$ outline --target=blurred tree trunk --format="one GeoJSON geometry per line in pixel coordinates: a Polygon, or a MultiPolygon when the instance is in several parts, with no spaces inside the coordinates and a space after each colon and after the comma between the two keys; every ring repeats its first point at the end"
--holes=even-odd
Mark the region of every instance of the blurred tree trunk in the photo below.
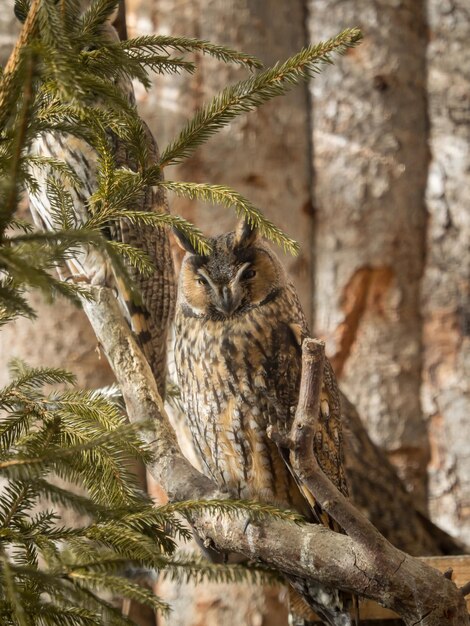
{"type": "Polygon", "coordinates": [[[3,327],[0,336],[0,354],[4,355],[0,363],[0,386],[6,384],[8,378],[7,365],[9,359],[19,357],[29,365],[38,366],[62,367],[76,374],[78,386],[85,388],[96,388],[111,384],[113,380],[112,374],[104,355],[101,355],[93,332],[83,312],[62,298],[53,303],[45,303],[40,295],[32,294],[28,299],[38,314],[38,318],[32,321],[22,317],[3,327]]]}
{"type": "Polygon", "coordinates": [[[385,449],[424,510],[426,503],[426,466],[428,458],[427,433],[420,406],[421,334],[419,283],[423,271],[425,226],[424,195],[428,160],[426,126],[425,68],[426,28],[423,3],[416,0],[338,2],[334,0],[310,0],[309,31],[312,42],[331,36],[346,27],[359,26],[364,34],[364,42],[311,82],[313,117],[313,153],[315,224],[314,262],[315,282],[315,329],[323,337],[340,383],[364,420],[372,439],[385,449]]]}
{"type": "Polygon", "coordinates": [[[424,374],[422,395],[425,414],[428,418],[432,452],[430,468],[430,510],[437,522],[452,532],[457,532],[464,541],[470,542],[470,245],[470,211],[469,198],[470,178],[470,7],[467,0],[429,0],[430,41],[428,51],[428,84],[431,160],[427,190],[428,221],[426,263],[422,292],[424,332],[424,374]]]}

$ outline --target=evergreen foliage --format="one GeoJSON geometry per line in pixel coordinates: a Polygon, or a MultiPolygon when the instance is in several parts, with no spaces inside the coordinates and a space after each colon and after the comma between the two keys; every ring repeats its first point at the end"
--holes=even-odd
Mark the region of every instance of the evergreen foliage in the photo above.
{"type": "Polygon", "coordinates": [[[150,570],[163,571],[179,580],[190,578],[231,582],[249,579],[256,581],[273,579],[274,574],[255,566],[214,566],[193,555],[173,555],[177,539],[189,539],[192,535],[180,519],[205,509],[233,515],[244,514],[255,520],[267,514],[298,522],[298,516],[260,504],[227,501],[189,502],[155,507],[147,495],[139,489],[132,468],[132,460],[150,461],[152,457],[136,428],[128,424],[122,411],[101,392],[78,391],[70,386],[74,381],[73,376],[59,369],[27,368],[23,363],[15,362],[11,366],[12,383],[0,390],[0,478],[2,485],[0,500],[0,624],[7,626],[42,624],[130,624],[117,607],[95,592],[103,591],[147,605],[156,610],[167,611],[168,607],[150,591],[133,582],[129,574],[150,570]],[[58,513],[57,505],[80,514],[79,523],[70,526],[58,513]],[[67,385],[65,389],[45,393],[43,387],[60,383],[67,385]],[[70,482],[67,487],[58,486],[57,477],[70,482]]]}
{"type": "MultiPolygon", "coordinates": [[[[262,66],[255,57],[204,41],[180,37],[146,36],[123,42],[113,41],[103,35],[103,26],[117,4],[116,0],[94,0],[82,14],[77,0],[16,0],[15,13],[26,25],[8,65],[0,72],[0,326],[20,316],[35,316],[24,294],[31,288],[39,289],[49,300],[60,294],[76,301],[91,297],[86,286],[59,281],[51,272],[84,247],[94,246],[123,269],[122,257],[143,272],[151,271],[150,259],[130,246],[108,240],[103,234],[111,222],[124,217],[136,223],[178,228],[205,254],[209,246],[197,228],[179,216],[133,211],[130,207],[150,185],[161,185],[177,194],[233,207],[271,239],[294,253],[297,245],[239,193],[222,186],[161,180],[163,167],[180,161],[235,117],[258,106],[316,72],[334,50],[341,52],[359,41],[359,31],[346,31],[336,38],[302,52],[227,89],[201,109],[163,153],[159,164],[148,165],[151,146],[133,101],[122,96],[121,83],[135,78],[149,87],[148,70],[169,73],[196,70],[193,61],[185,56],[196,51],[256,72],[262,66]],[[45,132],[67,133],[83,139],[97,151],[100,164],[98,187],[89,202],[87,219],[77,217],[71,192],[81,184],[73,170],[62,161],[31,154],[34,138],[45,132]],[[37,172],[47,172],[46,188],[52,232],[37,232],[18,214],[25,191],[38,192],[37,172]],[[123,140],[136,166],[132,169],[117,168],[110,140],[111,133],[123,140]]],[[[131,573],[146,570],[165,571],[173,577],[232,581],[273,577],[257,566],[214,566],[193,555],[174,555],[175,541],[191,536],[182,520],[203,509],[231,515],[245,515],[254,520],[264,515],[273,515],[298,523],[299,516],[257,503],[218,501],[180,503],[157,508],[138,487],[131,466],[136,459],[148,461],[152,456],[136,429],[127,423],[115,389],[107,393],[76,390],[73,376],[60,369],[30,368],[17,361],[11,365],[12,382],[0,392],[0,623],[6,626],[132,624],[109,600],[110,593],[165,611],[168,607],[146,589],[133,582],[131,573]],[[73,527],[60,517],[58,506],[82,515],[73,527]],[[56,478],[68,481],[68,486],[58,486],[56,478]]]]}

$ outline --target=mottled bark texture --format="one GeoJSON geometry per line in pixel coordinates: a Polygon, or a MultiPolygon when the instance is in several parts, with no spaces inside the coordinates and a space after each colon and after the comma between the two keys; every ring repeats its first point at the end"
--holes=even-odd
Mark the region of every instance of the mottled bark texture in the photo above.
{"type": "Polygon", "coordinates": [[[326,340],[327,352],[343,388],[357,407],[373,440],[385,448],[423,508],[426,504],[426,466],[428,455],[427,435],[419,400],[421,359],[421,339],[419,281],[423,270],[425,221],[424,194],[427,168],[425,74],[426,29],[423,3],[417,0],[339,2],[334,0],[313,0],[309,3],[309,31],[312,42],[327,37],[347,26],[358,26],[364,33],[364,42],[311,82],[313,114],[313,149],[315,228],[315,288],[313,292],[316,333],[326,340]]]}
{"type": "Polygon", "coordinates": [[[470,214],[469,192],[470,184],[470,6],[467,0],[428,0],[428,15],[430,32],[427,58],[431,161],[426,195],[428,212],[426,266],[422,288],[424,355],[424,364],[422,396],[425,415],[428,419],[432,453],[430,467],[430,511],[438,523],[470,543],[470,214]]]}

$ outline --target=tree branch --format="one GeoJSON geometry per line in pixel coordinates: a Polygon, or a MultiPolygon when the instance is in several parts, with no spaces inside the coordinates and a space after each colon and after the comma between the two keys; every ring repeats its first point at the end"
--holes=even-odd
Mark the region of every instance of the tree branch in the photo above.
{"type": "MultiPolygon", "coordinates": [[[[298,448],[296,461],[300,474],[315,496],[352,536],[342,535],[317,525],[300,525],[268,518],[247,524],[245,520],[204,513],[191,520],[195,529],[202,539],[223,551],[237,552],[283,572],[315,580],[322,584],[340,588],[372,599],[398,613],[408,626],[470,626],[463,595],[453,583],[436,570],[396,549],[381,536],[328,481],[321,477],[315,465],[313,470],[309,470],[310,455],[307,445],[321,378],[311,370],[319,367],[323,359],[304,355],[304,377],[312,376],[305,385],[296,423],[304,423],[296,440],[298,448]]],[[[154,419],[155,429],[148,441],[154,449],[156,460],[147,468],[167,492],[171,501],[218,498],[224,496],[213,482],[194,469],[182,454],[168,420],[152,374],[123,317],[112,291],[102,287],[93,287],[95,301],[82,303],[113,369],[124,396],[129,418],[134,423],[154,419]]],[[[318,344],[307,342],[307,350],[318,351],[318,344]]]]}
{"type": "Polygon", "coordinates": [[[322,471],[314,454],[313,440],[319,413],[320,396],[325,358],[325,343],[316,339],[305,339],[302,348],[302,373],[298,405],[290,436],[290,459],[293,469],[300,480],[314,495],[320,505],[343,529],[348,535],[366,549],[377,555],[384,542],[390,545],[364,515],[339,491],[322,471]]]}

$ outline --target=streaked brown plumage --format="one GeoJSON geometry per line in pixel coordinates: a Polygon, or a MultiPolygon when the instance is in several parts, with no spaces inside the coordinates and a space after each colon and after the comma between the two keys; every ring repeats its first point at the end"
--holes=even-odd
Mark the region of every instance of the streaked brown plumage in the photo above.
{"type": "MultiPolygon", "coordinates": [[[[198,256],[187,241],[182,242],[188,253],[184,258],[180,275],[175,324],[175,358],[182,399],[196,448],[199,453],[206,473],[235,497],[254,499],[284,507],[293,507],[311,520],[337,528],[302,485],[298,486],[278,446],[265,434],[268,426],[289,427],[297,405],[301,363],[301,341],[310,333],[296,293],[276,255],[246,222],[241,222],[235,231],[210,240],[212,251],[208,257],[198,256]]],[[[343,493],[347,492],[343,464],[339,397],[331,366],[326,363],[318,428],[315,438],[315,453],[323,470],[343,493]]],[[[341,609],[343,596],[336,591],[316,588],[293,580],[294,586],[330,625],[350,624],[349,614],[341,609]]]]}
{"type": "MultiPolygon", "coordinates": [[[[127,267],[134,289],[139,293],[140,299],[138,303],[120,275],[116,273],[107,257],[93,248],[83,249],[67,262],[67,272],[75,278],[89,280],[94,283],[113,287],[116,291],[124,312],[139,341],[156,379],[160,393],[165,393],[167,331],[174,312],[175,281],[168,236],[166,229],[140,224],[133,224],[124,218],[110,224],[106,234],[110,238],[133,246],[145,252],[156,268],[151,276],[144,276],[131,266],[127,267]]],[[[94,148],[83,139],[63,132],[48,132],[40,135],[33,144],[31,150],[32,154],[61,160],[68,164],[81,181],[77,189],[65,181],[60,181],[71,195],[78,224],[88,219],[88,200],[98,187],[98,156],[94,148]]],[[[47,191],[47,178],[52,172],[46,167],[33,167],[32,173],[38,182],[38,189],[30,193],[30,206],[34,221],[42,230],[55,230],[53,215],[47,191]]],[[[129,208],[140,211],[169,212],[163,188],[150,188],[129,208]]],[[[116,166],[137,171],[136,162],[125,142],[108,129],[107,136],[116,166]]],[[[130,104],[135,105],[133,88],[130,80],[120,76],[117,85],[130,104]]],[[[158,149],[150,131],[142,121],[149,143],[149,166],[158,161],[158,149]]],[[[104,34],[112,41],[118,39],[116,31],[108,21],[103,27],[104,34]]]]}

